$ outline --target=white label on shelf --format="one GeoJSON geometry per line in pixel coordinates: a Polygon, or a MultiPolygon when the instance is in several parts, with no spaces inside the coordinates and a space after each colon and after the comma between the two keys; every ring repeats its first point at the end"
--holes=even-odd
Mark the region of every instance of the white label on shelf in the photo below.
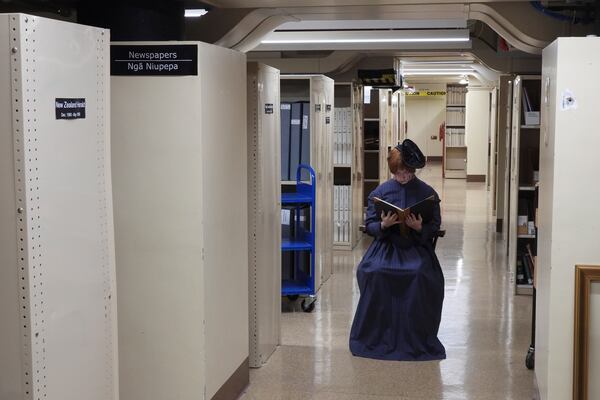
{"type": "Polygon", "coordinates": [[[285,104],[281,104],[280,108],[282,109],[280,110],[291,110],[291,104],[283,103],[285,104]]]}
{"type": "Polygon", "coordinates": [[[302,121],[302,129],[308,129],[308,125],[309,119],[308,115],[304,115],[302,121]]]}
{"type": "Polygon", "coordinates": [[[291,125],[300,125],[301,121],[300,119],[292,119],[291,121],[291,125]]]}
{"type": "Polygon", "coordinates": [[[287,209],[282,209],[281,212],[281,224],[284,225],[290,225],[291,215],[291,210],[287,209]]]}
{"type": "Polygon", "coordinates": [[[562,93],[561,100],[561,110],[564,111],[577,109],[578,105],[576,99],[574,95],[571,91],[567,89],[562,93]]]}

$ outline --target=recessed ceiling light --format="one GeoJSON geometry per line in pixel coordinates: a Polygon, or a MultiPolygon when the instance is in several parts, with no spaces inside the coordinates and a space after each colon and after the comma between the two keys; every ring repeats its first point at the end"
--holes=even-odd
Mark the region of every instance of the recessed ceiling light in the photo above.
{"type": "Polygon", "coordinates": [[[200,17],[207,14],[208,12],[208,10],[204,9],[186,9],[185,12],[185,17],[200,17]]]}
{"type": "Polygon", "coordinates": [[[263,40],[261,44],[317,44],[340,43],[413,43],[436,42],[466,42],[470,40],[469,38],[367,38],[363,39],[359,38],[353,39],[292,39],[270,40],[263,40]]]}

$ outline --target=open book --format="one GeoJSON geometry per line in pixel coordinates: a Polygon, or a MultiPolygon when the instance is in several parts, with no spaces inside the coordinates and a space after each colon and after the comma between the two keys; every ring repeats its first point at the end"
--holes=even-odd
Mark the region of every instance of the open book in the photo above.
{"type": "Polygon", "coordinates": [[[407,216],[412,213],[416,216],[421,215],[424,223],[430,222],[433,218],[433,213],[436,202],[435,196],[432,195],[404,209],[396,206],[377,197],[373,197],[375,207],[378,217],[383,211],[387,216],[387,213],[392,212],[397,213],[401,222],[404,222],[407,216]]]}

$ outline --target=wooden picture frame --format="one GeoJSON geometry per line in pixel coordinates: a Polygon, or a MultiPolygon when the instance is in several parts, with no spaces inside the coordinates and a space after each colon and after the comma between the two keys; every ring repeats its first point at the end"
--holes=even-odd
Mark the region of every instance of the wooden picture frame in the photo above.
{"type": "Polygon", "coordinates": [[[596,282],[600,283],[600,266],[582,265],[576,265],[575,292],[575,319],[574,333],[573,400],[588,400],[589,364],[589,347],[590,325],[590,296],[592,283],[596,282]]]}

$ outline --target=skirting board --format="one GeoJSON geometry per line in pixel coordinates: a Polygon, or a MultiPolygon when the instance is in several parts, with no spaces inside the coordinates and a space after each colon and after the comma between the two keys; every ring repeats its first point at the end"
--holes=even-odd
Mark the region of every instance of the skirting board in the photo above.
{"type": "Polygon", "coordinates": [[[228,380],[223,385],[219,390],[212,398],[211,400],[234,400],[240,397],[245,388],[249,385],[249,358],[246,358],[240,366],[228,380]]]}
{"type": "Polygon", "coordinates": [[[486,175],[467,175],[467,182],[481,182],[485,183],[486,179],[486,175]]]}
{"type": "Polygon", "coordinates": [[[503,220],[502,218],[498,218],[496,224],[496,232],[498,233],[502,233],[503,227],[503,220]]]}
{"type": "Polygon", "coordinates": [[[441,162],[443,160],[442,156],[427,156],[427,161],[430,162],[441,162]]]}

